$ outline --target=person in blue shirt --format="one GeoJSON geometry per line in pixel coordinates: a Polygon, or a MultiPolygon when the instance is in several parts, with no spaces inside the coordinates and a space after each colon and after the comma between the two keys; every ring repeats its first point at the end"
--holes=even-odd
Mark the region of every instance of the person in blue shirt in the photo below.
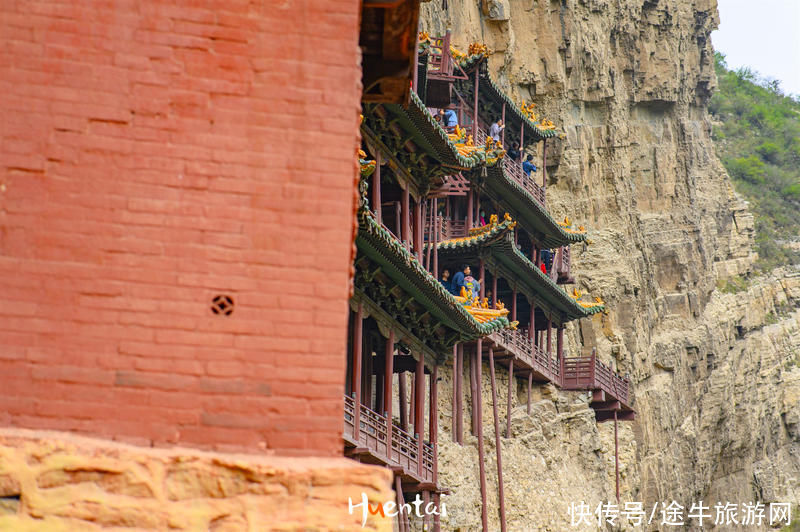
{"type": "Polygon", "coordinates": [[[440,282],[447,291],[451,293],[453,292],[452,287],[452,281],[450,278],[450,273],[449,269],[445,268],[442,273],[442,278],[441,276],[440,282]]]}
{"type": "Polygon", "coordinates": [[[451,289],[451,293],[455,295],[460,295],[462,287],[466,287],[465,277],[470,275],[471,273],[470,267],[465,264],[461,266],[461,270],[455,273],[452,280],[451,289]]]}
{"type": "Polygon", "coordinates": [[[448,128],[453,128],[458,125],[458,120],[457,113],[452,109],[442,109],[438,112],[442,118],[442,126],[448,128]]]}
{"type": "Polygon", "coordinates": [[[525,162],[523,162],[522,166],[523,172],[529,177],[531,172],[536,172],[537,168],[533,162],[533,156],[529,154],[527,157],[525,162]]]}

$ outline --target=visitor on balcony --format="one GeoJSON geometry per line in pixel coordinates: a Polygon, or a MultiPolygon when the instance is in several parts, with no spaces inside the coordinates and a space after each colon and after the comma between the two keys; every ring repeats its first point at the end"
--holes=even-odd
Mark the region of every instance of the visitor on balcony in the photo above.
{"type": "Polygon", "coordinates": [[[452,281],[450,278],[450,272],[448,268],[445,268],[442,273],[441,279],[439,281],[448,292],[453,293],[453,286],[452,281]]]}
{"type": "Polygon", "coordinates": [[[521,153],[520,154],[519,143],[514,142],[509,150],[508,149],[507,155],[511,161],[515,162],[519,162],[521,153]]]}
{"type": "Polygon", "coordinates": [[[464,281],[466,286],[467,292],[471,294],[471,299],[475,300],[479,298],[481,282],[475,279],[470,275],[465,275],[464,281]]]}
{"type": "Polygon", "coordinates": [[[527,175],[525,176],[530,176],[531,172],[536,172],[537,168],[533,161],[533,155],[528,154],[525,162],[523,162],[522,166],[523,172],[527,175]]]}
{"type": "Polygon", "coordinates": [[[442,126],[449,132],[452,132],[458,124],[458,120],[457,113],[451,107],[446,109],[440,109],[439,112],[441,119],[442,126]]]}
{"type": "Polygon", "coordinates": [[[502,119],[498,119],[490,126],[490,130],[489,135],[495,142],[499,142],[501,137],[502,131],[505,126],[502,119]]]}
{"type": "Polygon", "coordinates": [[[552,262],[554,254],[550,249],[542,249],[540,252],[540,257],[542,265],[545,266],[544,273],[547,273],[552,267],[552,262]]]}
{"type": "Polygon", "coordinates": [[[455,295],[461,295],[461,288],[466,288],[465,278],[471,274],[471,270],[468,264],[462,264],[460,271],[456,272],[453,276],[451,287],[451,293],[455,295]]]}
{"type": "Polygon", "coordinates": [[[479,214],[479,226],[482,227],[486,225],[487,225],[486,217],[485,212],[482,208],[479,214]]]}

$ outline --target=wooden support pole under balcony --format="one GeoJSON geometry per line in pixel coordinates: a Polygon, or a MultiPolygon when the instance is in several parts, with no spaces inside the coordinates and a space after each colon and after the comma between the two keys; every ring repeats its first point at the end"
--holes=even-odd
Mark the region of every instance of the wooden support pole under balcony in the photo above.
{"type": "Polygon", "coordinates": [[[402,218],[401,237],[406,249],[410,249],[411,242],[410,227],[410,194],[407,186],[403,191],[401,197],[401,214],[402,218]]]}
{"type": "Polygon", "coordinates": [[[537,344],[536,343],[535,319],[535,314],[536,308],[532,300],[531,302],[530,309],[529,336],[533,345],[537,344]]]}
{"type": "Polygon", "coordinates": [[[482,507],[482,527],[484,532],[489,532],[488,523],[487,492],[485,464],[485,457],[482,424],[482,397],[481,393],[482,367],[482,340],[479,338],[476,342],[477,345],[474,358],[476,369],[476,380],[477,394],[474,403],[474,416],[477,421],[478,453],[482,507]]]}
{"type": "Polygon", "coordinates": [[[480,68],[476,68],[475,71],[474,89],[473,108],[473,123],[472,132],[474,141],[477,146],[478,143],[478,138],[477,134],[478,126],[478,106],[479,84],[479,74],[480,68]]]}
{"type": "Polygon", "coordinates": [[[463,380],[464,382],[464,351],[463,344],[459,344],[458,350],[459,368],[459,372],[457,386],[458,386],[457,413],[457,441],[459,444],[463,444],[463,424],[464,408],[465,394],[463,380]]]}
{"type": "Polygon", "coordinates": [[[510,438],[511,422],[512,396],[513,391],[515,387],[514,374],[514,360],[512,357],[509,361],[509,383],[508,387],[507,410],[507,419],[506,434],[506,438],[510,438]]]}
{"type": "Polygon", "coordinates": [[[472,414],[471,418],[472,424],[472,434],[477,436],[477,430],[478,432],[476,409],[477,400],[476,373],[476,366],[474,353],[471,353],[470,360],[470,380],[472,407],[472,414]]]}
{"type": "Polygon", "coordinates": [[[375,218],[379,224],[382,223],[381,202],[381,153],[379,149],[375,155],[376,161],[376,167],[372,177],[372,206],[375,218]]]}
{"type": "Polygon", "coordinates": [[[458,442],[457,432],[458,428],[458,423],[457,419],[458,411],[458,378],[459,374],[458,353],[458,344],[454,344],[453,349],[453,369],[452,412],[452,438],[453,442],[458,442]]]}
{"type": "Polygon", "coordinates": [[[407,401],[408,397],[407,395],[406,376],[405,372],[400,372],[398,375],[399,403],[399,409],[400,425],[402,430],[408,431],[407,401]]]}
{"type": "Polygon", "coordinates": [[[528,376],[527,399],[527,414],[530,415],[531,411],[531,393],[532,389],[533,371],[529,371],[528,376]]]}
{"type": "Polygon", "coordinates": [[[438,441],[438,366],[434,366],[430,374],[430,379],[429,384],[430,388],[429,395],[429,440],[431,445],[435,445],[438,441]]]}
{"type": "Polygon", "coordinates": [[[493,348],[489,346],[489,361],[491,384],[495,437],[498,483],[499,506],[500,518],[501,532],[505,532],[506,528],[505,515],[504,492],[504,488],[502,470],[502,464],[501,441],[499,425],[499,414],[497,404],[497,400],[496,381],[493,348]]]}
{"type": "Polygon", "coordinates": [[[524,131],[525,121],[523,120],[521,121],[520,136],[520,145],[519,149],[520,153],[520,157],[523,161],[524,159],[524,131]]]}
{"type": "Polygon", "coordinates": [[[552,321],[550,317],[547,318],[546,348],[546,352],[548,355],[548,359],[551,355],[552,351],[552,321]]]}
{"type": "Polygon", "coordinates": [[[411,374],[410,393],[408,413],[409,419],[410,428],[409,432],[413,435],[416,428],[414,424],[416,420],[415,416],[416,408],[415,410],[416,392],[416,381],[415,374],[413,371],[411,374]]]}
{"type": "Polygon", "coordinates": [[[362,366],[362,358],[363,340],[362,336],[363,324],[363,304],[359,302],[355,318],[353,330],[352,378],[351,385],[355,406],[354,407],[354,437],[356,441],[360,441],[360,426],[362,366]]]}
{"type": "Polygon", "coordinates": [[[393,395],[392,390],[394,371],[394,345],[395,341],[394,334],[394,330],[390,328],[389,336],[386,340],[385,352],[384,381],[383,391],[384,395],[383,401],[384,407],[384,414],[387,420],[387,456],[391,461],[392,457],[392,450],[391,446],[393,425],[392,421],[393,409],[393,395]]]}
{"type": "Polygon", "coordinates": [[[414,425],[417,441],[417,451],[418,471],[419,477],[423,476],[424,457],[423,448],[423,443],[425,434],[424,419],[425,390],[424,381],[425,376],[424,369],[424,354],[420,351],[415,370],[415,390],[416,394],[415,399],[415,416],[414,425]]]}
{"type": "Polygon", "coordinates": [[[543,140],[542,161],[542,172],[543,178],[542,180],[543,198],[547,199],[546,198],[547,173],[546,152],[547,145],[546,140],[543,140]]]}
{"type": "Polygon", "coordinates": [[[564,325],[562,324],[557,327],[557,336],[556,340],[557,346],[557,358],[559,366],[559,373],[563,379],[564,369],[564,358],[563,354],[564,340],[564,325]]]}
{"type": "Polygon", "coordinates": [[[434,277],[439,278],[438,263],[438,246],[440,235],[440,219],[438,213],[438,198],[433,198],[433,215],[434,225],[433,223],[434,234],[432,247],[433,247],[433,272],[434,277]]]}
{"type": "MultiPolygon", "coordinates": [[[[433,517],[434,521],[434,532],[440,532],[440,514],[435,512],[433,517]]],[[[439,493],[434,493],[434,504],[438,513],[441,508],[441,497],[439,493]]]]}
{"type": "Polygon", "coordinates": [[[619,463],[618,440],[618,419],[617,412],[615,409],[614,414],[614,433],[615,455],[615,474],[616,494],[616,498],[619,505],[620,497],[619,474],[619,463]]]}

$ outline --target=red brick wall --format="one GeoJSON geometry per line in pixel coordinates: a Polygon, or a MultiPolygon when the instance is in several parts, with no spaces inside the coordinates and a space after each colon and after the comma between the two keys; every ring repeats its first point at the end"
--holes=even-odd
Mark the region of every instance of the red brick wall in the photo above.
{"type": "Polygon", "coordinates": [[[75,431],[138,442],[274,450],[281,454],[340,454],[347,312],[352,247],[360,73],[357,44],[359,7],[357,0],[190,0],[40,1],[0,1],[0,425],[75,431]],[[230,294],[236,302],[231,316],[212,315],[209,304],[216,294],[230,294]]]}

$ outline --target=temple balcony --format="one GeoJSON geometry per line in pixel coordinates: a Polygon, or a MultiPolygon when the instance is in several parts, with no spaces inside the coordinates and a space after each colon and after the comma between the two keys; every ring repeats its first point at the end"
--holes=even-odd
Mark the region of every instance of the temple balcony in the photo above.
{"type": "Polygon", "coordinates": [[[355,398],[345,395],[343,439],[345,443],[345,456],[358,457],[359,461],[385,466],[395,471],[403,483],[421,485],[435,485],[436,453],[434,446],[417,438],[393,424],[386,416],[381,415],[362,404],[357,412],[355,398]],[[354,429],[358,426],[359,430],[354,429]]]}
{"type": "Polygon", "coordinates": [[[617,420],[634,420],[635,413],[631,407],[631,399],[630,395],[631,385],[629,379],[618,374],[609,366],[599,361],[594,350],[590,356],[574,357],[565,358],[562,385],[565,390],[584,390],[592,392],[592,399],[590,405],[594,410],[597,421],[617,420]]]}
{"type": "Polygon", "coordinates": [[[488,342],[493,346],[495,357],[499,362],[503,362],[504,358],[513,359],[515,371],[533,371],[533,382],[551,382],[557,385],[561,383],[560,370],[560,363],[554,355],[535,345],[527,330],[505,330],[494,333],[488,337],[488,342]]]}

